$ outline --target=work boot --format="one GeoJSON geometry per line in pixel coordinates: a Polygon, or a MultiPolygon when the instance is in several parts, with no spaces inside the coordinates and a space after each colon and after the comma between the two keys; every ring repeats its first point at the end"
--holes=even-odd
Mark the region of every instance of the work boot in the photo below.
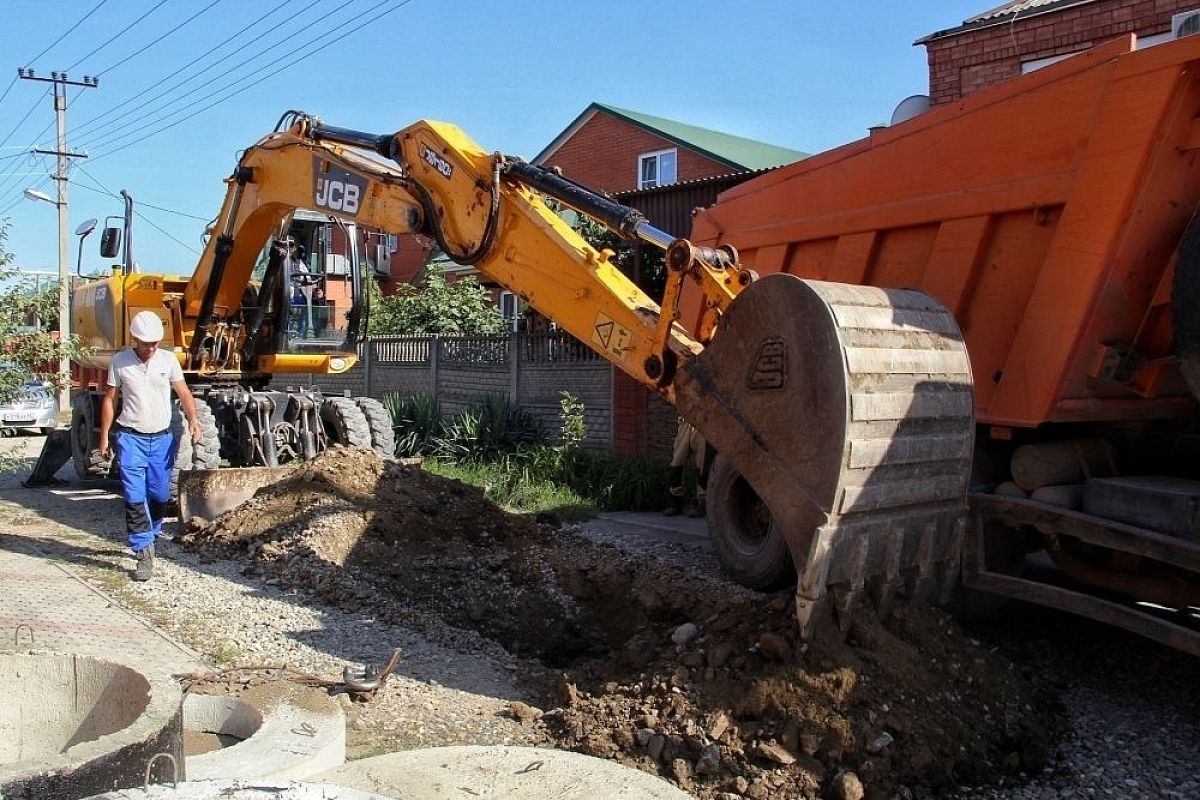
{"type": "Polygon", "coordinates": [[[700,499],[688,510],[688,517],[693,518],[701,518],[706,516],[705,500],[700,499]]]}
{"type": "Polygon", "coordinates": [[[137,553],[137,565],[133,575],[133,580],[142,582],[150,580],[153,574],[154,552],[154,545],[150,544],[145,548],[137,553]]]}
{"type": "Polygon", "coordinates": [[[672,496],[669,506],[662,511],[662,515],[670,517],[680,515],[683,510],[683,499],[680,497],[676,497],[672,496]]]}

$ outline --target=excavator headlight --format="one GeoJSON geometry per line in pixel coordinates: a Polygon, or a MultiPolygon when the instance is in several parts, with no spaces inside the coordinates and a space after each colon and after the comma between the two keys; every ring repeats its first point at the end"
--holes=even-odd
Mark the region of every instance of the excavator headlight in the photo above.
{"type": "Polygon", "coordinates": [[[330,368],[332,371],[339,372],[343,371],[346,367],[346,362],[344,358],[339,357],[335,357],[330,359],[330,368]]]}

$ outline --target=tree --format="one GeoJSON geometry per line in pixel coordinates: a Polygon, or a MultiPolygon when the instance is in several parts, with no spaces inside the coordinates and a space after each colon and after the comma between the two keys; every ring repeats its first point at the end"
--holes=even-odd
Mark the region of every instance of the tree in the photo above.
{"type": "Polygon", "coordinates": [[[12,266],[14,257],[6,248],[8,226],[6,222],[0,225],[0,280],[5,286],[0,291],[0,338],[4,343],[0,361],[18,368],[0,369],[0,402],[6,402],[17,396],[29,375],[33,375],[59,389],[64,382],[58,371],[59,359],[64,356],[71,358],[82,353],[75,339],[63,344],[50,332],[57,327],[58,307],[58,284],[53,284],[39,292],[28,277],[22,278],[12,266]]]}
{"type": "Polygon", "coordinates": [[[504,321],[498,309],[494,306],[488,293],[472,276],[450,283],[440,268],[430,264],[425,284],[419,288],[403,284],[393,296],[383,297],[374,281],[371,282],[369,334],[494,334],[504,331],[504,321]]]}

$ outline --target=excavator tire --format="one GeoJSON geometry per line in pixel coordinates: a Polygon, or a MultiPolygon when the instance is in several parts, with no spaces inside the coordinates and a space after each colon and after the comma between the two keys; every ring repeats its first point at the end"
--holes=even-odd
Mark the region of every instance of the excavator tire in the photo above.
{"type": "Polygon", "coordinates": [[[761,591],[773,591],[793,584],[796,578],[795,569],[785,541],[773,523],[769,510],[737,470],[724,457],[716,455],[707,481],[706,512],[711,542],[721,564],[728,575],[742,585],[761,591]]]}
{"type": "Polygon", "coordinates": [[[394,430],[391,416],[384,405],[376,399],[367,397],[358,397],[353,399],[366,419],[369,428],[371,447],[380,455],[386,458],[394,458],[396,447],[394,430]]]}
{"type": "Polygon", "coordinates": [[[70,433],[71,456],[77,475],[83,480],[105,479],[115,470],[115,459],[107,460],[99,458],[97,453],[98,443],[96,428],[97,424],[95,404],[87,391],[76,395],[73,403],[70,433]]]}
{"type": "MultiPolygon", "coordinates": [[[[765,503],[797,569],[796,607],[802,635],[811,636],[827,619],[848,630],[856,604],[868,593],[884,613],[898,592],[945,602],[958,578],[967,510],[967,488],[974,437],[974,405],[970,363],[962,336],[951,312],[923,292],[804,280],[780,272],[753,282],[730,306],[708,348],[682,365],[673,382],[676,406],[765,503]]],[[[730,504],[710,493],[706,502],[730,504]]]]}
{"type": "Polygon", "coordinates": [[[1172,290],[1172,312],[1176,354],[1179,358],[1182,372],[1193,395],[1200,400],[1200,218],[1190,223],[1180,246],[1172,290]]]}
{"type": "Polygon", "coordinates": [[[210,405],[204,399],[197,397],[195,401],[202,432],[201,441],[193,443],[186,422],[177,403],[173,408],[172,427],[178,438],[175,464],[172,470],[170,482],[172,500],[178,500],[180,473],[184,470],[217,470],[220,466],[220,446],[219,433],[215,416],[210,405]]]}
{"type": "Polygon", "coordinates": [[[324,399],[320,411],[321,419],[331,444],[339,444],[357,449],[372,449],[371,429],[367,418],[354,399],[346,397],[333,397],[324,399]]]}

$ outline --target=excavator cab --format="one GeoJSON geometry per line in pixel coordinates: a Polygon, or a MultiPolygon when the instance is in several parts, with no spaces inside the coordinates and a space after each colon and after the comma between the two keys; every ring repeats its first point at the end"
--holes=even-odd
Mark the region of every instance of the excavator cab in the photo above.
{"type": "Polygon", "coordinates": [[[272,296],[266,303],[266,318],[274,321],[274,352],[295,354],[339,352],[354,352],[357,343],[365,333],[367,295],[359,256],[358,227],[315,212],[297,210],[285,227],[286,232],[270,240],[264,248],[255,273],[256,293],[248,292],[243,304],[243,313],[252,316],[264,303],[260,294],[264,285],[272,296]],[[268,270],[276,270],[278,277],[267,284],[264,280],[268,270]]]}

